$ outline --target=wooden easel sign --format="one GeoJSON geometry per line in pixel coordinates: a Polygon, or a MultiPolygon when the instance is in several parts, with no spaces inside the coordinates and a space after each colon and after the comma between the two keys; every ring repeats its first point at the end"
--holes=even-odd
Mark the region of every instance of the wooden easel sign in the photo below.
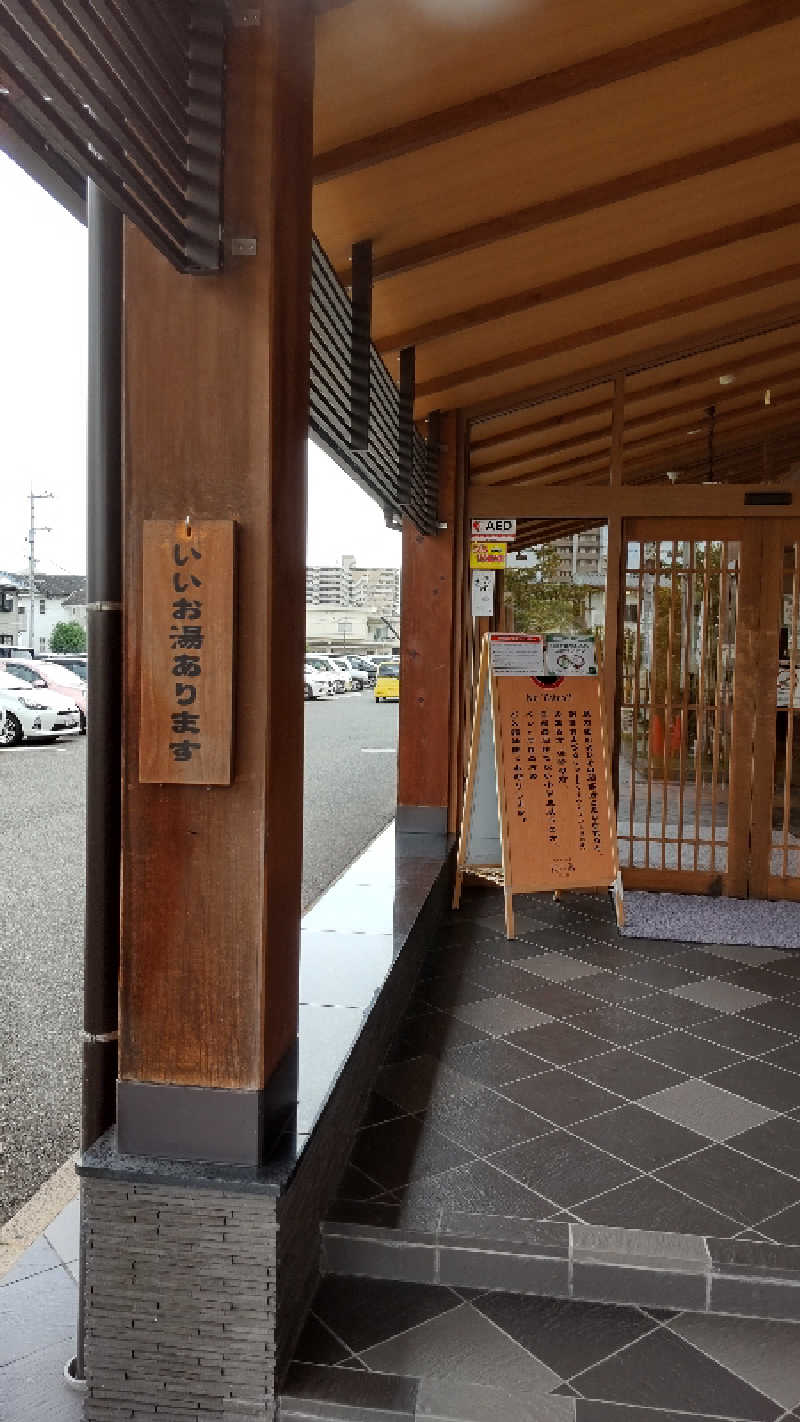
{"type": "Polygon", "coordinates": [[[483,639],[453,903],[458,908],[465,874],[503,885],[507,937],[514,938],[513,894],[608,887],[614,894],[618,925],[624,920],[602,682],[597,673],[593,639],[487,634],[483,639]]]}

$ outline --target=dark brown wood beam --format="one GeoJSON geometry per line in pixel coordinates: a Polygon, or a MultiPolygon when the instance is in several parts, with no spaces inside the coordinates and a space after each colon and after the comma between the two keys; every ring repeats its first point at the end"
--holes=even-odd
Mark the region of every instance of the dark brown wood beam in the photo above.
{"type": "MultiPolygon", "coordinates": [[[[570,377],[560,377],[525,385],[473,403],[464,410],[471,427],[499,416],[504,416],[541,405],[550,400],[579,393],[606,383],[620,372],[632,374],[780,331],[800,324],[800,303],[783,303],[764,312],[708,328],[691,337],[684,337],[643,348],[619,359],[595,364],[577,371],[570,377]]],[[[734,369],[726,357],[726,369],[734,369]]]]}
{"type": "MultiPolygon", "coordinates": [[[[800,120],[791,120],[729,141],[699,149],[692,153],[657,163],[449,232],[376,256],[374,266],[374,280],[384,280],[444,259],[499,242],[624,201],[778,151],[800,142],[800,120]]],[[[336,273],[344,286],[351,285],[351,271],[348,266],[336,273]]]]}
{"type": "Polygon", "coordinates": [[[531,288],[453,312],[403,330],[393,332],[376,340],[377,349],[383,353],[396,351],[408,345],[420,345],[549,304],[553,302],[668,266],[699,255],[716,251],[796,225],[800,222],[800,204],[794,204],[770,213],[766,213],[701,234],[669,243],[531,288]]]}
{"type": "Polygon", "coordinates": [[[626,334],[668,320],[800,279],[800,263],[792,263],[714,287],[701,292],[580,331],[568,333],[555,339],[505,353],[467,367],[447,372],[417,384],[417,396],[422,399],[541,360],[626,334]]]}
{"type": "Polygon", "coordinates": [[[735,7],[542,75],[538,75],[508,87],[402,123],[384,131],[358,138],[316,155],[313,175],[316,182],[328,181],[408,153],[461,136],[483,126],[508,120],[637,76],[793,20],[800,16],[800,0],[749,0],[735,7]]]}
{"type": "MultiPolygon", "coordinates": [[[[573,507],[579,491],[581,512],[587,520],[603,521],[615,513],[625,517],[697,517],[720,518],[731,517],[786,518],[792,506],[749,506],[743,501],[748,490],[763,492],[764,484],[753,481],[735,485],[722,483],[707,485],[700,482],[673,486],[663,479],[650,485],[625,484],[613,490],[607,481],[577,490],[570,485],[551,488],[521,487],[498,490],[476,487],[468,489],[468,511],[470,517],[564,518],[566,511],[573,507]]],[[[786,483],[777,485],[789,490],[793,497],[793,512],[800,512],[800,487],[786,483]]]]}

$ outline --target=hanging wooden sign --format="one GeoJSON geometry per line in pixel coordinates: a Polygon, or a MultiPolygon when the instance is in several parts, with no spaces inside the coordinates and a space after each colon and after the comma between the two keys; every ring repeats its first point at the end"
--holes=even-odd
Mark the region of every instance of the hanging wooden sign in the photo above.
{"type": "Polygon", "coordinates": [[[513,894],[607,887],[614,891],[618,924],[622,924],[622,896],[601,678],[597,675],[593,657],[585,657],[586,673],[558,676],[508,673],[509,652],[521,664],[543,665],[547,660],[546,639],[530,637],[527,650],[524,637],[517,636],[513,648],[509,638],[487,634],[483,640],[453,904],[457,908],[465,873],[503,885],[507,936],[514,938],[513,894]]]}
{"type": "Polygon", "coordinates": [[[139,780],[145,783],[228,785],[232,779],[234,601],[234,524],[231,520],[181,522],[146,520],[143,527],[139,756],[139,780]]]}

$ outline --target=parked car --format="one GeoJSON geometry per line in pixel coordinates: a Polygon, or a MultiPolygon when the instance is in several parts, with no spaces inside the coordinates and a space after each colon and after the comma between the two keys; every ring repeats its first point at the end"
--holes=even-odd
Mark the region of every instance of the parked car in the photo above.
{"type": "Polygon", "coordinates": [[[65,668],[75,674],[85,683],[88,679],[88,655],[76,653],[46,653],[40,655],[38,660],[58,665],[65,668]]]}
{"type": "Polygon", "coordinates": [[[337,656],[333,658],[334,662],[344,670],[349,680],[349,689],[356,690],[362,690],[367,684],[368,680],[366,672],[362,671],[355,663],[354,659],[348,656],[337,656]]]}
{"type": "Polygon", "coordinates": [[[44,688],[60,694],[77,704],[80,715],[80,730],[83,735],[86,730],[87,702],[87,684],[81,677],[59,664],[37,659],[9,659],[4,665],[3,670],[37,688],[44,688]]]}
{"type": "Polygon", "coordinates": [[[399,660],[392,660],[379,664],[377,678],[375,686],[375,702],[383,702],[389,700],[399,700],[399,660]]]}
{"type": "Polygon", "coordinates": [[[368,685],[373,686],[377,677],[377,664],[367,657],[358,655],[350,658],[352,663],[366,674],[368,685]]]}
{"type": "Polygon", "coordinates": [[[332,674],[305,663],[304,668],[304,699],[309,700],[332,698],[335,694],[334,678],[332,674]]]}
{"type": "Polygon", "coordinates": [[[6,714],[0,728],[0,745],[17,745],[24,739],[32,740],[80,734],[81,721],[79,708],[74,700],[55,692],[8,674],[4,666],[0,671],[0,706],[6,714]]]}
{"type": "Polygon", "coordinates": [[[344,693],[347,688],[347,680],[342,668],[337,666],[329,656],[317,653],[306,653],[305,663],[313,668],[330,673],[334,679],[335,691],[339,694],[344,693]]]}

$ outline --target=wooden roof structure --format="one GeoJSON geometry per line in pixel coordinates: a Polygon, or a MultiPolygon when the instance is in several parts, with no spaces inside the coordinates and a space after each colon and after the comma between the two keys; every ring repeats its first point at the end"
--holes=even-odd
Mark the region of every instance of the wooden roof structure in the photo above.
{"type": "Polygon", "coordinates": [[[582,0],[318,0],[313,227],[345,286],[354,243],[372,240],[372,339],[396,378],[401,349],[415,347],[417,420],[436,410],[463,409],[469,422],[471,488],[500,515],[541,507],[570,526],[580,525],[582,491],[623,485],[784,482],[800,470],[800,128],[796,57],[800,50],[800,0],[616,0],[605,6],[582,0]]]}

